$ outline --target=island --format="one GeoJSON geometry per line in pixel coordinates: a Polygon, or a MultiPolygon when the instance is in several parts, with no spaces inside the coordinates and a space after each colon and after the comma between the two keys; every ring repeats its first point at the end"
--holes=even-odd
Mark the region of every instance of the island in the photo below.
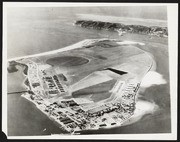
{"type": "MultiPolygon", "coordinates": [[[[136,108],[137,93],[140,87],[142,80],[147,73],[152,70],[155,70],[156,66],[156,62],[154,60],[153,55],[139,48],[146,45],[143,43],[132,41],[124,41],[116,39],[108,39],[87,39],[73,45],[49,52],[35,55],[11,59],[8,61],[9,65],[8,69],[9,73],[16,71],[16,66],[19,66],[23,68],[26,79],[24,83],[27,87],[27,91],[21,96],[30,101],[36,105],[38,109],[54,122],[62,129],[72,134],[77,134],[82,131],[89,130],[106,129],[123,125],[128,119],[132,117],[136,108]]],[[[83,24],[80,21],[75,24],[83,24]]]]}
{"type": "Polygon", "coordinates": [[[91,28],[99,30],[105,29],[103,30],[116,31],[120,33],[120,34],[128,32],[129,33],[144,34],[148,35],[152,35],[160,37],[168,37],[168,31],[167,27],[151,26],[148,27],[143,25],[127,25],[120,23],[107,22],[101,21],[85,20],[77,20],[75,23],[75,25],[80,26],[84,28],[91,28]]]}

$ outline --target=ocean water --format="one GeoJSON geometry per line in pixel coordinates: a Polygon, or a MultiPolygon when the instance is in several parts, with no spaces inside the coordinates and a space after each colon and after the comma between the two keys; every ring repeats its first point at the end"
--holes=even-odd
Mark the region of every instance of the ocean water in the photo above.
{"type": "MultiPolygon", "coordinates": [[[[167,25],[166,19],[167,19],[166,11],[166,7],[76,7],[70,8],[66,7],[62,8],[42,8],[20,8],[9,8],[7,14],[7,50],[8,54],[7,55],[8,58],[18,57],[18,56],[34,54],[61,48],[65,46],[69,45],[87,38],[91,38],[114,37],[118,38],[118,35],[115,33],[103,31],[89,30],[72,25],[77,20],[82,18],[81,15],[86,18],[99,19],[104,19],[113,21],[115,15],[115,19],[119,19],[119,22],[129,21],[132,24],[143,24],[148,23],[148,21],[153,21],[150,19],[154,19],[154,26],[159,25],[163,26],[167,25]],[[157,20],[160,18],[162,20],[157,20]],[[133,12],[131,11],[133,8],[133,12]],[[160,23],[164,23],[163,25],[160,23]]],[[[151,27],[153,24],[151,22],[151,27]]]]}
{"type": "MultiPolygon", "coordinates": [[[[7,45],[7,55],[8,59],[22,56],[35,54],[62,48],[88,38],[120,38],[116,32],[102,31],[90,29],[86,29],[73,25],[73,23],[78,17],[74,11],[68,10],[60,10],[48,8],[49,9],[31,9],[9,10],[8,16],[7,35],[8,44],[7,45]]],[[[143,116],[140,121],[126,126],[106,130],[90,131],[84,132],[81,134],[110,134],[133,133],[155,133],[170,132],[170,103],[169,86],[168,57],[166,57],[166,54],[163,54],[165,49],[159,48],[158,50],[155,46],[150,48],[146,49],[154,55],[155,53],[155,58],[157,61],[157,72],[161,74],[166,80],[166,84],[162,83],[156,83],[147,87],[143,92],[140,92],[140,99],[151,101],[156,103],[161,108],[156,113],[143,116]]],[[[21,97],[21,94],[8,94],[8,135],[48,135],[57,133],[59,134],[64,133],[56,125],[43,114],[31,103],[21,97]]],[[[17,81],[22,82],[24,78],[23,77],[19,78],[18,76],[22,76],[20,71],[15,74],[8,74],[8,92],[12,92],[21,91],[24,89],[21,83],[17,83],[17,81]]],[[[103,11],[100,11],[97,13],[103,15],[103,11]]],[[[143,42],[141,37],[138,37],[139,40],[143,42]]],[[[92,10],[86,10],[85,13],[86,13],[92,10]]],[[[76,8],[77,13],[81,13],[76,8]]],[[[132,36],[129,40],[134,39],[132,36]]],[[[122,39],[127,37],[125,35],[122,39]]],[[[93,13],[96,14],[97,11],[93,13]]]]}

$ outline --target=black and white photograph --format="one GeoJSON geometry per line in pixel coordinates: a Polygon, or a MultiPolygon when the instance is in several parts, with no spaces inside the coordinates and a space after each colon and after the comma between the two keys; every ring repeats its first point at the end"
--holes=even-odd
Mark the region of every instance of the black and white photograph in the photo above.
{"type": "Polygon", "coordinates": [[[11,2],[3,4],[3,92],[2,96],[3,120],[4,130],[8,138],[29,138],[36,137],[40,138],[46,136],[49,138],[77,138],[92,137],[102,139],[122,139],[133,139],[136,135],[138,139],[176,139],[177,94],[177,87],[176,80],[177,46],[177,25],[177,4],[152,4],[90,3],[15,3],[11,2]],[[171,13],[175,13],[172,17],[171,13]]]}

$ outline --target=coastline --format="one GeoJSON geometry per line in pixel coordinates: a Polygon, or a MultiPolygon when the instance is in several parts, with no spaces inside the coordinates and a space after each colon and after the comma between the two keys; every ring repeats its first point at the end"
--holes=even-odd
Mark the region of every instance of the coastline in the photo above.
{"type": "MultiPolygon", "coordinates": [[[[36,103],[34,102],[36,101],[32,101],[28,96],[27,98],[26,94],[22,94],[21,97],[22,97],[34,104],[38,110],[40,110],[43,114],[47,115],[45,116],[47,117],[51,120],[57,124],[58,124],[58,127],[64,131],[68,132],[69,131],[65,129],[67,128],[65,127],[61,124],[54,118],[49,116],[49,113],[47,113],[41,109],[41,107],[36,103]]],[[[28,93],[28,95],[29,95],[29,94],[28,93]]]]}
{"type": "Polygon", "coordinates": [[[87,39],[82,41],[81,41],[77,43],[73,44],[69,46],[64,47],[60,49],[55,50],[41,53],[37,54],[30,55],[19,57],[17,57],[9,59],[7,60],[10,61],[17,60],[25,58],[29,58],[33,57],[42,56],[53,54],[59,53],[62,52],[71,50],[79,48],[81,48],[87,44],[93,43],[99,40],[93,39],[87,39]]]}
{"type": "MultiPolygon", "coordinates": [[[[51,51],[39,53],[37,54],[30,55],[18,57],[8,59],[8,61],[18,60],[26,58],[30,58],[35,57],[49,55],[54,54],[67,51],[79,48],[83,48],[84,46],[89,45],[95,43],[99,41],[108,40],[108,38],[102,38],[100,39],[86,39],[79,42],[71,45],[69,46],[63,47],[63,48],[51,51]]],[[[134,44],[145,45],[144,43],[132,41],[124,40],[124,41],[117,43],[120,45],[134,44]]],[[[117,39],[111,39],[112,41],[117,39]]]]}

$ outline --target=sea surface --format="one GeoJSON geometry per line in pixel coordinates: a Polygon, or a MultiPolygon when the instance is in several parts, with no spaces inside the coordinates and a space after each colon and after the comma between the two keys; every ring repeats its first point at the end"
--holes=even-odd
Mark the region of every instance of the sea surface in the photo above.
{"type": "MultiPolygon", "coordinates": [[[[102,31],[91,29],[87,29],[72,25],[78,18],[76,12],[70,10],[59,11],[56,9],[46,8],[48,9],[29,9],[31,10],[20,9],[19,11],[11,9],[8,13],[7,38],[7,59],[23,56],[35,54],[54,50],[68,46],[84,39],[103,38],[115,38],[120,39],[127,38],[141,40],[146,37],[134,35],[132,36],[128,35],[120,38],[117,32],[102,31]]],[[[171,131],[170,120],[170,105],[169,82],[168,52],[167,47],[157,48],[155,45],[144,50],[146,50],[152,53],[157,61],[157,72],[161,74],[165,78],[167,83],[165,84],[152,85],[141,92],[141,98],[149,101],[153,101],[160,106],[159,111],[150,115],[146,115],[139,121],[130,125],[106,130],[90,131],[83,132],[82,134],[110,134],[133,133],[166,133],[171,131]]],[[[8,135],[12,136],[41,135],[60,134],[65,132],[60,129],[49,119],[36,108],[34,104],[21,97],[21,93],[12,93],[15,92],[24,91],[25,89],[22,83],[25,79],[22,75],[22,70],[19,69],[19,71],[14,73],[8,74],[8,92],[13,94],[8,94],[8,135]]],[[[166,40],[162,38],[161,42],[166,44],[166,40]]],[[[103,15],[103,11],[97,13],[103,15]]],[[[77,14],[85,14],[79,12],[77,14]]],[[[159,43],[159,38],[156,39],[159,43]]],[[[148,42],[148,38],[146,42],[148,42]]]]}

